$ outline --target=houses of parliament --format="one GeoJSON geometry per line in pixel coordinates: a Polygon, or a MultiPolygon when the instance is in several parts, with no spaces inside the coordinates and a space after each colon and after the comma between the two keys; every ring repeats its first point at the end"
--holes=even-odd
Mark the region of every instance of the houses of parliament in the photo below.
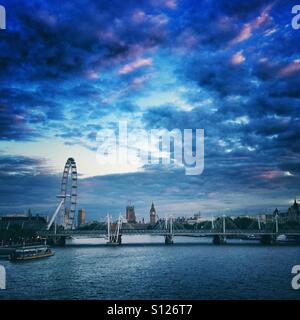
{"type": "MultiPolygon", "coordinates": [[[[126,208],[126,217],[127,223],[133,224],[137,223],[136,215],[135,213],[135,209],[133,205],[129,204],[126,208]]],[[[152,202],[150,210],[149,215],[150,224],[156,224],[157,220],[157,215],[155,207],[154,208],[154,203],[152,202]]],[[[141,223],[145,223],[144,218],[143,218],[141,222],[141,223]]]]}

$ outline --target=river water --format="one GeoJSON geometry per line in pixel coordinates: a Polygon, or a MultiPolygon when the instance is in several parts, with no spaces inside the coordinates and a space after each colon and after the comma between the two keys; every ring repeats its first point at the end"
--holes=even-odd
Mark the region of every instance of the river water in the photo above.
{"type": "Polygon", "coordinates": [[[293,290],[291,286],[292,275],[291,270],[293,266],[300,263],[300,246],[283,245],[266,246],[253,242],[237,241],[219,246],[211,244],[211,239],[175,238],[175,244],[171,246],[163,245],[163,237],[145,236],[129,236],[123,238],[124,244],[118,247],[108,247],[103,244],[97,244],[99,240],[74,240],[73,245],[62,248],[54,248],[55,256],[35,261],[19,263],[12,263],[8,261],[0,261],[6,269],[7,277],[7,290],[0,290],[0,299],[182,299],[300,299],[300,290],[293,290]]]}

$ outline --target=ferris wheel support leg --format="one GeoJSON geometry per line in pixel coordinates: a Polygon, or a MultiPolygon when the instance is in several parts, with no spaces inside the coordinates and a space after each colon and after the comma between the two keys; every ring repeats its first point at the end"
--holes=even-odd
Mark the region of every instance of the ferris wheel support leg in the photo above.
{"type": "Polygon", "coordinates": [[[66,199],[62,199],[58,206],[57,206],[56,210],[53,215],[48,225],[47,224],[47,229],[48,231],[51,227],[59,212],[65,200],[66,199]]]}

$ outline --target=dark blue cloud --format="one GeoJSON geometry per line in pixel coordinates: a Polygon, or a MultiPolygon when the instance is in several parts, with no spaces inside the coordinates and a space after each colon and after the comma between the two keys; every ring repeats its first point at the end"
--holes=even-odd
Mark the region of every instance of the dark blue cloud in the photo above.
{"type": "MultiPolygon", "coordinates": [[[[125,206],[128,199],[135,199],[140,211],[155,198],[166,211],[168,202],[176,204],[182,211],[186,202],[197,203],[208,211],[223,205],[237,211],[243,207],[262,208],[264,200],[280,207],[288,197],[298,194],[300,135],[299,109],[300,63],[298,54],[300,49],[300,32],[291,28],[291,3],[284,1],[166,1],[162,0],[136,1],[57,1],[33,0],[29,1],[3,0],[8,12],[8,29],[0,34],[0,139],[5,146],[15,147],[14,141],[39,141],[43,139],[60,139],[68,146],[82,146],[94,151],[97,131],[106,127],[113,127],[118,119],[132,119],[132,126],[150,128],[205,128],[205,171],[200,177],[188,177],[179,171],[167,173],[156,168],[146,168],[145,172],[82,179],[82,205],[90,208],[95,215],[97,206],[104,212],[125,206]],[[160,96],[163,91],[181,98],[190,108],[181,107],[179,99],[168,102],[154,103],[155,98],[160,96]],[[247,195],[257,199],[257,206],[247,204],[247,195]],[[141,106],[140,99],[149,97],[148,102],[141,106]]],[[[1,198],[1,208],[23,207],[24,202],[33,205],[41,204],[36,196],[39,190],[47,205],[51,204],[59,180],[57,176],[43,173],[46,165],[32,158],[4,156],[0,159],[1,179],[1,198]],[[17,200],[13,201],[11,194],[14,189],[17,200]]]]}

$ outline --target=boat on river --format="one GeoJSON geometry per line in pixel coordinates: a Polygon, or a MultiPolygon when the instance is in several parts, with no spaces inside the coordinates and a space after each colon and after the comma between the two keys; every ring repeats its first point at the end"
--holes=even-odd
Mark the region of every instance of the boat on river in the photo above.
{"type": "Polygon", "coordinates": [[[10,260],[13,261],[25,261],[32,260],[49,257],[53,256],[54,254],[51,249],[48,245],[40,245],[36,246],[25,246],[18,248],[11,253],[10,256],[10,260]]]}

